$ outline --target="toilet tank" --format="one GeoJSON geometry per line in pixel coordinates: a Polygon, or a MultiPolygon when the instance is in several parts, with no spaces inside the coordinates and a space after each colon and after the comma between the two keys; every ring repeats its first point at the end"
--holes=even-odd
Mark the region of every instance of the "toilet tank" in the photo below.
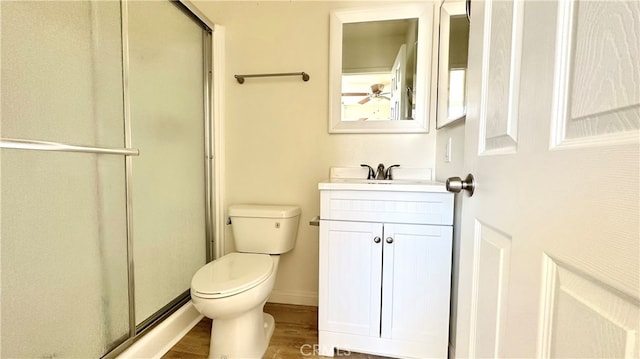
{"type": "Polygon", "coordinates": [[[237,252],[273,254],[280,254],[290,251],[295,245],[299,220],[301,211],[300,207],[291,205],[264,205],[240,204],[229,207],[228,214],[231,220],[232,229],[237,252]]]}

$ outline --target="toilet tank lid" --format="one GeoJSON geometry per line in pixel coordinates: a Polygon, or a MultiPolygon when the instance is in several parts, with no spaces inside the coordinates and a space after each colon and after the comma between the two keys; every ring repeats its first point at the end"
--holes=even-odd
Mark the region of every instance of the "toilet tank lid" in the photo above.
{"type": "Polygon", "coordinates": [[[292,205],[268,205],[246,204],[230,205],[228,213],[229,217],[241,217],[264,218],[288,218],[300,215],[302,209],[298,206],[292,205]]]}

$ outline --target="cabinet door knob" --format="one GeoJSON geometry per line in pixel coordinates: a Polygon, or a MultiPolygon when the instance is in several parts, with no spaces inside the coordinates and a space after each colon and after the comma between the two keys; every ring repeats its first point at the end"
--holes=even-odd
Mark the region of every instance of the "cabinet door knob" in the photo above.
{"type": "Polygon", "coordinates": [[[381,242],[381,238],[378,236],[377,235],[374,239],[374,243],[379,243],[381,242]]]}
{"type": "Polygon", "coordinates": [[[386,243],[390,243],[389,244],[393,243],[393,238],[391,237],[387,237],[386,239],[386,243]]]}

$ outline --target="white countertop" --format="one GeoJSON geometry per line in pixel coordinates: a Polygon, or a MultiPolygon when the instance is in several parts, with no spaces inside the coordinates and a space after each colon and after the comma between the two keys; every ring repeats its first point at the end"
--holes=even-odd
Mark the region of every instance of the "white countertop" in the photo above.
{"type": "Polygon", "coordinates": [[[378,180],[356,179],[349,179],[342,178],[323,181],[318,184],[318,190],[351,190],[362,191],[366,190],[373,191],[391,191],[414,192],[447,192],[444,183],[425,180],[405,180],[401,179],[395,180],[378,180]]]}
{"type": "Polygon", "coordinates": [[[367,191],[385,191],[408,192],[447,192],[444,183],[432,181],[432,173],[431,169],[423,168],[411,168],[401,167],[393,168],[393,180],[367,180],[367,169],[362,167],[332,167],[330,170],[330,179],[321,182],[317,185],[319,190],[344,190],[367,191]]]}

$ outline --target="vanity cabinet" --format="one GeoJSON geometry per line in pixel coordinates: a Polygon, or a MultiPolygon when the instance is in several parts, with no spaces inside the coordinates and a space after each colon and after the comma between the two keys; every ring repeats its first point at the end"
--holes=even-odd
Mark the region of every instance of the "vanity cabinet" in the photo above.
{"type": "Polygon", "coordinates": [[[333,356],[336,349],[407,358],[446,357],[448,345],[449,311],[452,238],[453,194],[445,192],[373,191],[321,190],[321,207],[319,261],[319,349],[321,355],[333,356]]]}

